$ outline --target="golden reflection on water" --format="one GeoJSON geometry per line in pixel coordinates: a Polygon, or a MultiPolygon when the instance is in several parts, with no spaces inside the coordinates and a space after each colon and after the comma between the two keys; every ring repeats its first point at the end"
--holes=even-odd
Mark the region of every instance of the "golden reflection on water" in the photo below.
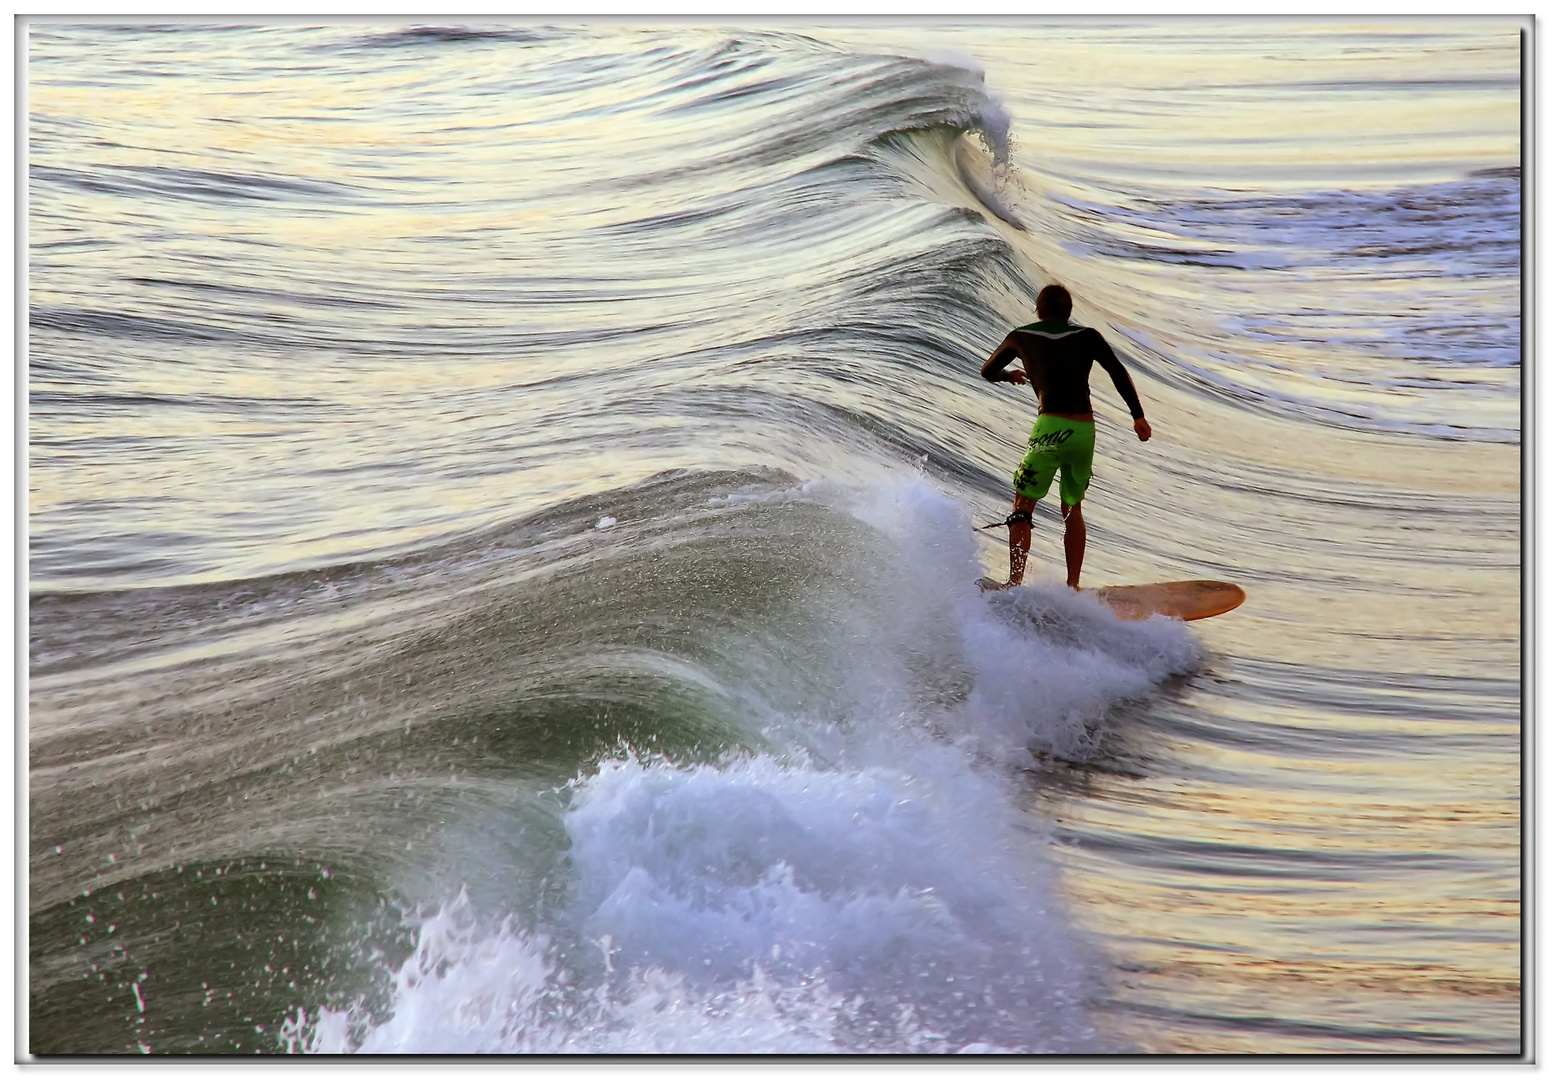
{"type": "MultiPolygon", "coordinates": [[[[1516,1031],[1521,989],[1518,864],[1520,813],[1514,719],[1500,725],[1508,738],[1503,756],[1456,757],[1428,743],[1417,758],[1397,758],[1394,741],[1386,754],[1332,758],[1266,752],[1152,734],[1137,750],[1146,762],[1134,777],[1094,771],[1038,789],[1036,799],[1062,832],[1078,839],[1055,847],[1074,913],[1107,942],[1121,967],[1113,1003],[1146,1049],[1157,1052],[1331,1052],[1352,1044],[1325,1034],[1274,1028],[1256,1036],[1244,1030],[1259,1017],[1292,1016],[1368,1029],[1428,1029],[1435,1015],[1440,1029],[1492,1041],[1495,1032],[1516,1031]],[[1503,871],[1488,878],[1462,878],[1451,866],[1453,855],[1501,850],[1503,871]],[[1145,1018],[1157,1009],[1200,1015],[1200,1024],[1151,1023],[1145,1018]],[[1090,842],[1124,840],[1153,855],[1116,857],[1090,842]],[[1235,777],[1257,778],[1254,786],[1237,786],[1235,777]]],[[[1269,723],[1405,733],[1410,724],[1431,736],[1484,734],[1485,721],[1442,722],[1376,717],[1368,725],[1296,707],[1272,710],[1196,688],[1169,711],[1202,712],[1251,735],[1269,723]]]]}

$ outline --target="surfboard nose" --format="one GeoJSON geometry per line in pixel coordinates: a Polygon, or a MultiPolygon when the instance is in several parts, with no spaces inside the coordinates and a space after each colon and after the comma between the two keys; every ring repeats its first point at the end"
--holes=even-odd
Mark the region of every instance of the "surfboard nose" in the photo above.
{"type": "Polygon", "coordinates": [[[1140,621],[1156,614],[1189,621],[1211,617],[1233,610],[1244,602],[1246,595],[1242,587],[1229,582],[1200,579],[1127,586],[1109,586],[1085,591],[1103,602],[1120,618],[1132,621],[1140,621]]]}

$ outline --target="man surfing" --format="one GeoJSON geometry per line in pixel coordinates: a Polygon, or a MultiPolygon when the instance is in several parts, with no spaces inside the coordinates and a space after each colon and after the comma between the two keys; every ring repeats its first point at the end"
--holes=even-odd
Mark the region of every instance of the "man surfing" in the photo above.
{"type": "Polygon", "coordinates": [[[1035,302],[1038,321],[1012,330],[980,369],[982,377],[992,382],[1031,383],[1039,400],[1039,414],[1025,455],[1013,477],[1013,511],[1004,523],[1009,527],[1010,579],[1001,589],[1021,584],[1031,541],[1032,511],[1060,469],[1059,491],[1065,524],[1064,543],[1068,587],[1078,590],[1087,537],[1081,506],[1091,476],[1094,445],[1094,420],[1089,393],[1089,375],[1094,362],[1099,361],[1129,408],[1139,441],[1147,441],[1152,433],[1130,376],[1098,331],[1069,322],[1073,301],[1066,287],[1053,284],[1042,289],[1035,302]],[[1022,369],[1005,370],[1016,357],[1022,361],[1022,369]]]}

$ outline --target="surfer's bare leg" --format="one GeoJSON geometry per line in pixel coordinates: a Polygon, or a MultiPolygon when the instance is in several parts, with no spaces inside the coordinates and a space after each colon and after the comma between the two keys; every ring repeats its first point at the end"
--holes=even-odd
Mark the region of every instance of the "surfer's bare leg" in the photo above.
{"type": "Polygon", "coordinates": [[[1013,503],[1014,515],[1023,515],[1021,520],[1011,520],[1008,526],[1009,532],[1010,566],[1009,585],[1014,586],[1022,583],[1031,541],[1032,529],[1030,517],[1037,501],[1016,492],[1013,503]]]}
{"type": "Polygon", "coordinates": [[[1081,501],[1072,505],[1062,504],[1062,511],[1065,523],[1064,540],[1064,548],[1067,570],[1067,585],[1077,591],[1087,542],[1087,531],[1082,512],[1081,501]]]}

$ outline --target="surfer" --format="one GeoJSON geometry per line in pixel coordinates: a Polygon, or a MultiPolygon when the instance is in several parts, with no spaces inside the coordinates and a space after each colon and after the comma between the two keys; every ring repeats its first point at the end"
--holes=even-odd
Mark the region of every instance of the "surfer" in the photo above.
{"type": "Polygon", "coordinates": [[[1031,540],[1032,512],[1038,500],[1046,495],[1060,467],[1059,491],[1065,525],[1064,542],[1068,587],[1077,590],[1088,538],[1081,506],[1091,476],[1094,444],[1094,422],[1089,389],[1089,373],[1096,360],[1105,369],[1129,409],[1139,441],[1147,441],[1152,433],[1130,376],[1098,331],[1069,322],[1073,302],[1067,288],[1054,284],[1043,287],[1036,300],[1037,322],[1013,329],[980,369],[987,381],[1032,384],[1039,400],[1039,415],[1029,441],[1029,448],[1014,475],[1013,511],[1004,523],[1009,527],[1010,573],[1006,588],[1021,584],[1031,540]],[[1008,368],[1015,357],[1022,361],[1022,368],[1008,368]]]}

